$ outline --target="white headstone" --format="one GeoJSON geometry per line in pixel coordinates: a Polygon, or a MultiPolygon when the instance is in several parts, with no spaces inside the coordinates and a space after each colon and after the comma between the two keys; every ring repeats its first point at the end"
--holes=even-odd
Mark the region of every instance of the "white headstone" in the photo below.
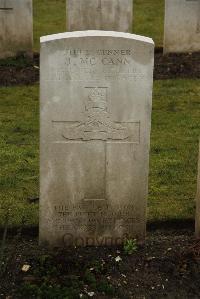
{"type": "Polygon", "coordinates": [[[175,52],[194,52],[200,50],[200,0],[165,0],[165,18],[164,41],[164,53],[175,52]]]}
{"type": "Polygon", "coordinates": [[[130,34],[105,31],[81,31],[47,36],[41,38],[41,130],[40,217],[40,240],[41,244],[62,246],[67,245],[106,245],[122,243],[125,238],[136,238],[140,241],[144,241],[146,226],[146,205],[148,189],[148,173],[150,138],[154,43],[150,38],[130,34]]]}
{"type": "Polygon", "coordinates": [[[196,210],[195,227],[195,234],[197,238],[200,238],[200,141],[199,144],[199,152],[198,169],[197,186],[196,203],[196,210]]]}
{"type": "Polygon", "coordinates": [[[132,32],[133,4],[133,0],[67,0],[67,31],[90,30],[109,30],[125,32],[132,32]]]}
{"type": "Polygon", "coordinates": [[[32,0],[0,0],[0,58],[4,58],[17,55],[17,54],[26,53],[30,56],[32,54],[33,34],[32,8],[32,0]]]}

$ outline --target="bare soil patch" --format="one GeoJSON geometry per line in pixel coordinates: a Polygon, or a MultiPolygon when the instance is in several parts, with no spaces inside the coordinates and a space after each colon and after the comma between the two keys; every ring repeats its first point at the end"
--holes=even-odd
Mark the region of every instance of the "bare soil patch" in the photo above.
{"type": "Polygon", "coordinates": [[[104,298],[122,298],[147,299],[176,298],[187,299],[191,298],[195,299],[200,298],[200,241],[194,239],[192,230],[181,230],[178,232],[174,230],[162,231],[158,230],[153,232],[149,232],[144,246],[140,246],[130,255],[125,252],[123,247],[103,247],[67,248],[63,250],[56,250],[48,251],[37,246],[37,239],[24,237],[17,241],[13,238],[9,242],[7,247],[5,260],[7,265],[6,269],[0,280],[0,298],[59,298],[93,298],[97,299],[104,298]],[[31,266],[27,272],[22,271],[23,264],[31,266]]]}
{"type": "Polygon", "coordinates": [[[181,54],[174,53],[166,55],[163,56],[162,49],[163,48],[157,48],[155,52],[155,60],[154,79],[160,80],[165,79],[186,78],[200,78],[200,52],[192,53],[179,53],[181,54]]]}

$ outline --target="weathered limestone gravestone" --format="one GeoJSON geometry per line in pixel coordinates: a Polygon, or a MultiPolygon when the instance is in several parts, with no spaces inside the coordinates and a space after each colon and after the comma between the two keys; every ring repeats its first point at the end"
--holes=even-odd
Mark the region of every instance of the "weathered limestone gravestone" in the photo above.
{"type": "Polygon", "coordinates": [[[196,210],[195,227],[195,234],[197,238],[200,238],[200,141],[199,144],[199,154],[198,169],[197,186],[196,203],[196,210]]]}
{"type": "Polygon", "coordinates": [[[40,243],[52,246],[77,245],[108,245],[122,243],[125,238],[136,238],[140,241],[144,241],[146,225],[146,204],[148,188],[148,170],[151,117],[152,85],[154,46],[153,41],[149,38],[130,34],[105,31],[81,31],[47,36],[41,38],[41,160],[40,184],[41,188],[40,199],[40,243]]]}
{"type": "Polygon", "coordinates": [[[165,18],[164,41],[164,53],[173,52],[194,52],[200,50],[200,0],[165,0],[165,18]]]}
{"type": "Polygon", "coordinates": [[[92,30],[109,30],[125,32],[132,32],[133,4],[133,0],[67,0],[67,31],[92,30]]]}
{"type": "Polygon", "coordinates": [[[32,0],[0,0],[0,58],[4,58],[16,55],[22,53],[26,53],[30,56],[32,54],[33,34],[32,8],[32,0]]]}

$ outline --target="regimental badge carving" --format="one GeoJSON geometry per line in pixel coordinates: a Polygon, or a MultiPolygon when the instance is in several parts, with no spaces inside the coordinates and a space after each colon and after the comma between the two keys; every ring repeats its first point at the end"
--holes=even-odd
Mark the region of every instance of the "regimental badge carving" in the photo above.
{"type": "MultiPolygon", "coordinates": [[[[113,142],[118,143],[125,142],[136,143],[140,143],[140,121],[132,121],[124,122],[114,121],[112,115],[110,111],[110,104],[108,100],[108,87],[85,87],[83,94],[85,94],[84,107],[82,112],[83,116],[81,121],[76,120],[72,121],[62,120],[52,120],[53,125],[56,129],[56,134],[58,137],[62,137],[62,143],[65,139],[66,142],[75,142],[80,141],[85,142],[94,140],[98,140],[106,142],[113,142]]],[[[54,142],[60,142],[58,140],[54,142]]]]}
{"type": "Polygon", "coordinates": [[[119,140],[127,140],[130,134],[127,127],[119,123],[114,122],[111,120],[111,116],[109,112],[108,106],[107,91],[107,87],[86,87],[87,93],[88,95],[85,104],[85,108],[84,115],[85,121],[77,123],[66,128],[62,135],[65,139],[72,140],[81,140],[85,141],[94,140],[103,140],[105,141],[110,139],[119,140]]]}

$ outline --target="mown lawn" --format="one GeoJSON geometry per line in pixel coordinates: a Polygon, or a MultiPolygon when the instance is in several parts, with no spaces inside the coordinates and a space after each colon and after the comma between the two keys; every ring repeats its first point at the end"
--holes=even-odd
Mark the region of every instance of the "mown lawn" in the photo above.
{"type": "Polygon", "coordinates": [[[163,45],[164,23],[164,0],[134,0],[134,14],[133,29],[133,33],[150,37],[154,40],[155,44],[156,47],[160,47],[163,45]]]}
{"type": "Polygon", "coordinates": [[[33,9],[34,43],[34,48],[37,52],[39,49],[39,44],[40,36],[48,35],[66,31],[66,0],[33,0],[33,9]]]}
{"type": "MultiPolygon", "coordinates": [[[[66,31],[66,0],[33,0],[34,28],[34,47],[35,51],[39,51],[39,40],[40,36],[62,32],[66,31]]],[[[155,42],[156,46],[162,46],[163,40],[163,30],[164,8],[164,0],[134,0],[134,10],[133,33],[147,36],[152,37],[155,42]]]]}
{"type": "MultiPolygon", "coordinates": [[[[198,139],[200,128],[199,116],[200,108],[200,103],[199,99],[200,91],[200,80],[167,80],[165,81],[154,81],[154,87],[151,144],[149,192],[148,208],[149,207],[148,219],[152,221],[168,219],[188,219],[194,217],[194,200],[196,188],[196,182],[198,139]]],[[[21,220],[24,216],[27,225],[38,225],[38,204],[29,202],[28,198],[35,198],[39,196],[39,92],[39,85],[33,86],[25,86],[4,88],[0,88],[0,104],[1,108],[0,121],[0,166],[1,170],[0,175],[0,223],[2,226],[6,212],[10,208],[10,224],[20,224],[21,220]]]]}

